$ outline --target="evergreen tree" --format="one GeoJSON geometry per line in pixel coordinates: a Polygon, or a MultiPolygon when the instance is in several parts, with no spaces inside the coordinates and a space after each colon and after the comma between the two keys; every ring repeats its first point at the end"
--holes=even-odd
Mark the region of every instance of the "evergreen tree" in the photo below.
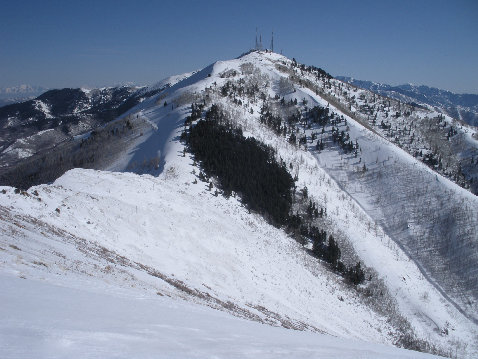
{"type": "Polygon", "coordinates": [[[326,252],[326,257],[325,259],[335,267],[337,264],[341,256],[341,252],[339,247],[332,235],[330,235],[328,244],[326,252]]]}
{"type": "Polygon", "coordinates": [[[213,105],[205,114],[205,120],[199,120],[189,131],[185,137],[188,147],[194,155],[196,160],[200,161],[203,169],[209,176],[216,176],[225,195],[235,192],[240,194],[243,201],[249,208],[264,215],[275,225],[283,225],[288,223],[290,210],[292,205],[292,190],[294,186],[294,182],[287,170],[284,163],[278,163],[275,158],[274,150],[252,138],[245,138],[240,129],[234,129],[217,106],[213,105]]]}

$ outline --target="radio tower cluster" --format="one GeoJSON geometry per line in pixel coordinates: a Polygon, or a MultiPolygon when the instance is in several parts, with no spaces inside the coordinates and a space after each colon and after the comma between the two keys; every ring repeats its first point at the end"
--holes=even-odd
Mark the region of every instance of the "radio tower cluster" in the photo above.
{"type": "MultiPolygon", "coordinates": [[[[255,48],[253,49],[260,51],[264,50],[263,49],[262,38],[262,34],[258,34],[258,29],[256,26],[255,48]]],[[[273,52],[274,50],[274,35],[273,31],[272,31],[270,47],[270,51],[273,52]]],[[[266,50],[268,50],[267,48],[266,50]]]]}

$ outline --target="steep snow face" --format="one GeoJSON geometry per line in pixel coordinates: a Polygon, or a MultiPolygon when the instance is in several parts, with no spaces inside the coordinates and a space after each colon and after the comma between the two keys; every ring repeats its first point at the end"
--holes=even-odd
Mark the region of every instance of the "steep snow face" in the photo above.
{"type": "MultiPolygon", "coordinates": [[[[398,310],[410,323],[419,338],[428,340],[445,352],[471,358],[477,355],[477,329],[423,274],[427,274],[396,241],[377,215],[382,213],[367,196],[366,186],[358,181],[365,191],[351,191],[344,187],[347,179],[334,170],[340,168],[348,176],[356,172],[356,159],[350,158],[346,164],[337,148],[319,154],[290,145],[286,138],[276,135],[258,121],[262,103],[258,96],[236,104],[220,94],[220,87],[227,82],[254,79],[254,85],[272,98],[279,94],[287,99],[306,99],[309,106],[328,103],[314,92],[295,83],[284,71],[292,62],[277,54],[254,52],[238,59],[217,62],[142,102],[123,116],[146,125],[138,136],[107,172],[77,169],[68,172],[53,184],[34,187],[24,194],[15,194],[13,188],[3,188],[0,222],[0,265],[4,273],[54,285],[111,294],[118,298],[125,289],[140,297],[163,296],[182,298],[264,323],[314,332],[389,344],[397,337],[397,329],[387,322],[388,317],[370,308],[367,301],[283,232],[244,208],[236,198],[216,197],[202,181],[195,184],[197,169],[179,141],[185,117],[190,113],[190,103],[197,101],[219,104],[247,134],[273,146],[298,177],[298,187],[307,186],[312,198],[328,209],[327,229],[352,246],[358,259],[377,272],[378,277],[396,301],[398,310]]],[[[415,161],[379,137],[371,137],[364,149],[378,141],[401,161],[415,161]]],[[[347,116],[353,137],[368,136],[362,126],[347,116]]],[[[440,179],[454,193],[459,193],[464,202],[470,200],[452,184],[440,179]]],[[[371,161],[363,155],[368,167],[371,161]]],[[[420,174],[429,170],[422,166],[420,174]]],[[[345,348],[340,357],[348,355],[345,348]]],[[[392,190],[387,186],[381,193],[392,190]]]]}
{"type": "MultiPolygon", "coordinates": [[[[331,126],[325,127],[325,133],[318,135],[318,140],[326,143],[325,149],[320,153],[315,150],[315,143],[309,143],[308,147],[314,154],[320,164],[337,182],[385,231],[417,264],[425,275],[461,310],[476,323],[478,319],[478,283],[475,270],[478,264],[478,216],[473,208],[478,208],[478,198],[426,167],[410,155],[414,150],[426,153],[442,153],[438,158],[448,162],[447,167],[464,166],[467,161],[472,165],[466,170],[471,177],[476,170],[473,157],[478,154],[478,143],[475,129],[458,123],[447,116],[438,115],[435,111],[408,107],[402,103],[382,98],[361,89],[346,86],[335,80],[330,80],[330,84],[325,84],[321,93],[319,82],[315,95],[309,86],[299,86],[297,98],[305,98],[314,103],[314,97],[325,106],[329,106],[349,122],[334,126],[349,133],[352,141],[357,141],[360,146],[359,155],[346,154],[330,139],[331,126]],[[453,128],[456,134],[448,137],[436,128],[453,128]],[[380,110],[387,106],[397,114],[392,117],[380,110]],[[348,109],[350,103],[356,103],[360,110],[348,109]],[[375,125],[381,122],[389,123],[388,127],[375,125]],[[394,146],[387,139],[402,148],[394,146]],[[317,93],[325,99],[318,98],[317,93]]],[[[439,164],[434,166],[435,170],[446,175],[451,174],[439,164]]],[[[309,134],[317,129],[304,131],[309,134]]]]}
{"type": "Polygon", "coordinates": [[[133,290],[102,293],[85,288],[77,289],[57,286],[44,282],[20,279],[1,274],[0,279],[0,314],[2,318],[0,325],[0,354],[3,359],[18,358],[134,358],[258,358],[351,358],[389,359],[408,358],[435,358],[430,355],[374,344],[299,331],[288,330],[239,319],[214,310],[156,295],[144,294],[140,296],[133,290]]]}
{"type": "Polygon", "coordinates": [[[354,290],[340,283],[334,274],[330,273],[281,230],[271,227],[256,215],[248,213],[237,200],[214,196],[204,183],[192,184],[195,176],[185,170],[190,168],[192,159],[180,157],[174,166],[170,165],[159,178],[129,174],[83,170],[71,170],[50,186],[41,186],[30,189],[29,195],[15,194],[9,189],[2,199],[2,242],[3,271],[14,272],[27,278],[43,279],[55,283],[66,283],[61,274],[74,278],[84,271],[81,281],[89,281],[96,288],[102,280],[126,288],[132,285],[147,293],[158,292],[177,297],[181,296],[217,307],[222,303],[237,315],[271,324],[390,344],[392,337],[386,319],[370,311],[365,304],[355,297],[354,290]],[[88,275],[96,276],[98,270],[99,279],[88,279],[88,275]]]}
{"type": "Polygon", "coordinates": [[[152,85],[145,88],[146,91],[152,91],[154,90],[167,88],[173,86],[179,82],[183,81],[198,72],[199,71],[191,71],[193,72],[189,72],[179,75],[170,76],[152,85]]]}

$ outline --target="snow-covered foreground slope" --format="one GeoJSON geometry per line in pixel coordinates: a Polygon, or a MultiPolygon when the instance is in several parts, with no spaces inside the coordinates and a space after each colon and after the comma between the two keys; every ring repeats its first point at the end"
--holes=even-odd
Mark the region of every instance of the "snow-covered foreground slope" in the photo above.
{"type": "MultiPolygon", "coordinates": [[[[220,88],[232,75],[238,82],[252,72],[258,84],[271,98],[281,91],[280,79],[285,75],[275,66],[281,61],[290,61],[276,54],[253,53],[239,59],[215,63],[140,104],[126,114],[137,134],[128,147],[109,168],[112,172],[75,169],[68,172],[53,184],[34,187],[23,193],[15,193],[13,188],[3,187],[5,193],[0,193],[0,269],[10,286],[6,298],[13,308],[22,308],[15,301],[21,295],[13,293],[16,283],[24,283],[24,290],[38,286],[67,297],[77,293],[80,298],[93,291],[101,303],[108,298],[119,306],[137,307],[143,317],[148,317],[146,333],[138,330],[130,312],[125,317],[124,341],[154,341],[154,335],[165,335],[149,313],[149,303],[157,300],[158,312],[170,314],[171,326],[181,327],[182,310],[174,311],[163,309],[181,305],[174,301],[180,298],[229,313],[241,318],[308,332],[303,334],[290,330],[276,336],[292,336],[282,341],[290,344],[294,351],[284,351],[284,356],[313,357],[359,357],[359,347],[379,349],[371,344],[358,344],[349,350],[349,345],[344,343],[351,339],[392,345],[402,333],[396,317],[403,317],[419,340],[426,340],[444,353],[471,358],[477,355],[477,328],[425,277],[419,267],[383,228],[374,211],[362,204],[358,195],[352,197],[344,189],[342,174],[331,170],[331,163],[343,160],[332,151],[323,153],[326,158],[296,147],[261,124],[257,118],[262,104],[258,97],[243,101],[241,106],[220,94],[220,88]],[[372,299],[346,283],[283,231],[271,226],[256,214],[250,212],[234,197],[227,199],[207,189],[207,184],[196,181],[199,170],[178,139],[193,101],[219,104],[248,135],[272,146],[297,176],[299,188],[307,185],[311,198],[327,208],[326,229],[353,249],[349,255],[360,260],[369,268],[373,278],[367,286],[372,293],[372,299]],[[332,341],[338,345],[329,353],[314,349],[308,353],[309,340],[317,344],[332,341]],[[13,280],[11,276],[26,278],[24,282],[13,280]]],[[[230,331],[257,331],[259,356],[279,357],[282,352],[269,352],[275,329],[241,321],[216,313],[212,318],[223,318],[230,331]]],[[[180,344],[185,351],[176,348],[179,357],[189,355],[186,350],[204,347],[201,340],[217,332],[202,325],[202,317],[193,313],[210,313],[208,308],[188,305],[199,329],[192,344],[180,344]]],[[[283,96],[288,100],[306,98],[310,106],[324,101],[310,90],[298,87],[283,96]]],[[[231,346],[217,341],[207,347],[205,356],[218,354],[237,343],[241,357],[247,355],[240,348],[245,339],[239,336],[231,346]]],[[[351,124],[351,135],[360,137],[360,124],[351,124]]],[[[27,326],[21,326],[17,337],[29,337],[27,326]]],[[[19,327],[14,318],[2,330],[19,327]]],[[[182,327],[177,336],[191,337],[182,327]]],[[[224,341],[230,343],[235,334],[226,334],[224,341]]],[[[222,319],[203,318],[218,325],[222,319]]],[[[373,353],[363,352],[363,357],[375,357],[373,353]]],[[[66,326],[65,331],[75,332],[75,327],[66,326]]],[[[234,352],[225,352],[224,357],[234,356],[234,352]]],[[[22,318],[19,311],[13,317],[22,318]]]]}
{"type": "Polygon", "coordinates": [[[346,340],[324,335],[273,327],[241,319],[207,308],[155,295],[141,294],[131,290],[120,292],[95,292],[88,289],[74,289],[52,285],[41,281],[27,280],[0,275],[0,317],[0,356],[5,359],[10,358],[177,358],[354,358],[433,358],[430,355],[352,340],[346,340]]]}
{"type": "Polygon", "coordinates": [[[336,277],[312,258],[293,240],[280,230],[270,226],[256,215],[250,214],[233,198],[215,197],[202,182],[192,185],[193,175],[179,176],[178,168],[170,167],[162,178],[82,170],[70,171],[51,186],[33,187],[30,195],[14,194],[11,188],[3,196],[1,254],[3,259],[2,270],[15,273],[20,276],[64,283],[63,275],[74,276],[68,285],[73,286],[86,281],[100,287],[105,281],[121,287],[136,286],[141,291],[182,297],[235,313],[240,316],[263,322],[286,327],[389,343],[393,340],[392,328],[386,323],[386,319],[372,312],[354,296],[353,290],[338,282],[336,277]]]}

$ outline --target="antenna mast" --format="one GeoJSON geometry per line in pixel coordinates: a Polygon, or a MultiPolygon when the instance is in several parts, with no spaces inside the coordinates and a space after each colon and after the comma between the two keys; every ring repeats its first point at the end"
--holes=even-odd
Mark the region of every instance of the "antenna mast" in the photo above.
{"type": "Polygon", "coordinates": [[[258,30],[256,26],[256,30],[255,45],[255,49],[258,50],[258,41],[257,34],[258,30]]]}
{"type": "Polygon", "coordinates": [[[273,36],[274,34],[272,30],[271,45],[271,52],[274,52],[274,38],[273,36]]]}

